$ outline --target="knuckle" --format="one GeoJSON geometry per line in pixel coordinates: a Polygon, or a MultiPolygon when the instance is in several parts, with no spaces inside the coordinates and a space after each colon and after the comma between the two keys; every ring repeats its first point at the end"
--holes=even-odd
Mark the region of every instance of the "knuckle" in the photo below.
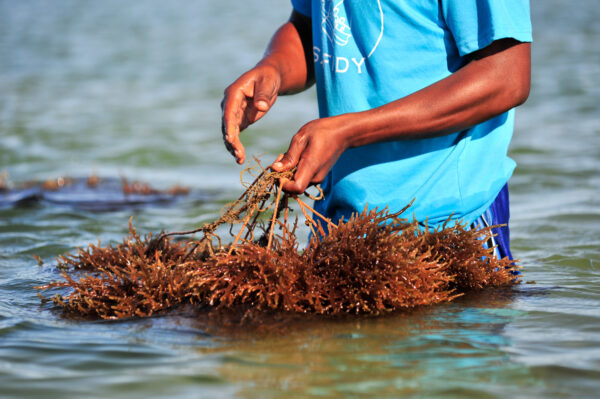
{"type": "Polygon", "coordinates": [[[223,96],[224,94],[224,99],[225,99],[230,96],[230,95],[233,90],[234,84],[230,84],[232,85],[227,86],[224,90],[223,96]]]}
{"type": "Polygon", "coordinates": [[[311,180],[311,184],[316,184],[320,183],[324,180],[325,176],[320,174],[316,174],[311,180]]]}
{"type": "Polygon", "coordinates": [[[304,133],[302,132],[298,132],[292,139],[292,144],[295,145],[303,145],[306,143],[307,139],[304,133]]]}
{"type": "Polygon", "coordinates": [[[287,187],[286,190],[288,193],[297,195],[298,194],[302,194],[304,190],[301,190],[299,186],[295,181],[294,183],[290,183],[287,187]]]}

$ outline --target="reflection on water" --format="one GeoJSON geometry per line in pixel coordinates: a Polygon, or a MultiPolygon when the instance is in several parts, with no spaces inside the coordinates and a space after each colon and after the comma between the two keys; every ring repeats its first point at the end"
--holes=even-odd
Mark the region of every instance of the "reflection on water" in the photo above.
{"type": "Polygon", "coordinates": [[[299,321],[286,325],[283,331],[263,329],[258,336],[238,332],[235,339],[218,348],[203,348],[201,353],[228,353],[217,374],[245,387],[239,392],[245,397],[264,397],[266,391],[276,398],[284,390],[293,397],[326,396],[367,393],[376,397],[396,397],[400,394],[425,393],[432,395],[468,391],[464,384],[471,382],[475,384],[502,369],[509,360],[503,348],[511,343],[503,336],[504,327],[520,312],[504,309],[513,296],[505,292],[492,292],[460,300],[455,304],[378,318],[335,321],[299,321]]]}
{"type": "Polygon", "coordinates": [[[524,367],[512,364],[509,375],[506,369],[511,362],[504,350],[511,343],[504,335],[505,326],[520,315],[519,311],[507,309],[516,294],[512,292],[492,291],[460,299],[452,304],[377,318],[330,320],[277,316],[261,319],[260,324],[227,325],[225,315],[215,318],[189,312],[139,321],[78,323],[52,320],[51,316],[41,323],[27,323],[17,326],[20,344],[5,329],[2,357],[16,366],[3,388],[7,393],[16,392],[26,381],[31,394],[58,390],[67,395],[80,394],[83,381],[87,389],[125,397],[130,390],[142,390],[157,396],[181,394],[179,384],[205,387],[223,393],[233,386],[239,397],[280,397],[283,391],[294,397],[327,396],[367,393],[381,397],[396,397],[400,393],[425,393],[429,395],[489,391],[484,382],[493,376],[500,385],[524,367]],[[124,375],[124,370],[135,370],[134,374],[124,375]]]}
{"type": "MultiPolygon", "coordinates": [[[[257,61],[271,32],[290,13],[289,3],[273,0],[238,3],[200,0],[195,2],[149,0],[141,2],[70,0],[0,0],[0,171],[7,171],[13,181],[38,180],[59,176],[81,177],[95,173],[109,177],[125,175],[163,189],[177,183],[191,187],[192,192],[215,193],[207,202],[185,197],[174,204],[100,212],[42,203],[0,208],[0,397],[44,398],[283,397],[352,397],[595,398],[600,390],[600,175],[600,54],[594,45],[600,40],[600,11],[595,0],[531,2],[534,26],[533,89],[529,101],[519,110],[511,154],[519,164],[511,183],[513,251],[525,266],[525,278],[538,284],[521,286],[513,292],[486,292],[460,299],[451,304],[373,319],[319,320],[273,316],[257,324],[236,325],[229,315],[209,315],[186,309],[162,317],[114,322],[86,322],[65,319],[41,302],[32,287],[58,278],[54,256],[98,240],[120,242],[131,215],[139,232],[192,228],[215,218],[221,206],[239,195],[239,168],[223,148],[219,126],[221,93],[230,81],[257,61]],[[45,263],[40,267],[31,254],[39,255],[45,263]]],[[[274,111],[242,137],[249,154],[271,159],[286,147],[293,132],[316,115],[314,92],[279,99],[274,111]]]]}

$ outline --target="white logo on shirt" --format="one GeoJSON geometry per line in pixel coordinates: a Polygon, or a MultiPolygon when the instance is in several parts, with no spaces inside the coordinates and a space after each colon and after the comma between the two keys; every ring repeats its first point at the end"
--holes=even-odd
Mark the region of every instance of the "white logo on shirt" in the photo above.
{"type": "MultiPolygon", "coordinates": [[[[346,47],[352,37],[352,33],[350,24],[346,17],[343,5],[346,0],[327,0],[321,0],[321,25],[322,31],[332,46],[346,47]]],[[[334,56],[325,52],[317,46],[313,46],[313,53],[315,64],[323,65],[328,64],[334,73],[345,73],[352,70],[361,75],[365,60],[372,56],[379,44],[383,36],[384,28],[384,17],[381,4],[381,0],[376,0],[380,16],[380,33],[375,43],[369,52],[366,57],[352,57],[334,56]]],[[[369,0],[357,0],[360,1],[371,1],[369,0]]]]}
{"type": "Polygon", "coordinates": [[[347,23],[346,18],[340,15],[340,5],[346,0],[341,0],[332,8],[327,6],[328,1],[322,3],[322,30],[330,41],[341,46],[347,45],[351,35],[351,31],[350,27],[347,23]]]}

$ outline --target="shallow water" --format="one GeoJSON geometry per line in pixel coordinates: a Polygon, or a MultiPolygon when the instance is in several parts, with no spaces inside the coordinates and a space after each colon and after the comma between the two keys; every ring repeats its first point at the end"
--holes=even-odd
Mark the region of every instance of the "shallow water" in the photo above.
{"type": "MultiPolygon", "coordinates": [[[[533,89],[529,101],[519,109],[511,154],[519,165],[511,182],[513,251],[525,267],[525,279],[537,284],[522,284],[514,293],[491,292],[460,299],[454,303],[382,318],[335,321],[278,321],[252,331],[228,328],[187,311],[143,320],[96,322],[66,320],[40,301],[32,287],[57,278],[54,256],[97,240],[118,241],[126,232],[128,219],[132,214],[139,232],[191,228],[215,217],[222,204],[239,195],[239,168],[221,146],[219,104],[223,88],[258,59],[273,28],[290,13],[287,2],[160,2],[0,0],[0,171],[7,171],[13,181],[96,174],[114,178],[124,175],[164,188],[178,182],[201,194],[168,204],[101,212],[48,203],[0,208],[0,397],[36,398],[227,397],[449,397],[596,398],[600,389],[600,155],[600,55],[595,45],[600,41],[600,11],[594,0],[581,0],[576,7],[568,0],[533,1],[532,12],[535,32],[533,89]],[[45,265],[39,266],[32,253],[41,256],[45,265]]],[[[285,148],[292,133],[317,114],[313,91],[295,97],[280,99],[274,111],[242,138],[251,153],[270,159],[285,148]]]]}

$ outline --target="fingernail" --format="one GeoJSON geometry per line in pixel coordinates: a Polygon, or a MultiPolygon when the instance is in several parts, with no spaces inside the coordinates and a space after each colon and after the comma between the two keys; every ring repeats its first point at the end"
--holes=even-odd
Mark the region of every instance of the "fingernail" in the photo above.
{"type": "Polygon", "coordinates": [[[264,109],[268,108],[268,103],[265,101],[261,100],[256,103],[257,107],[264,109]]]}
{"type": "Polygon", "coordinates": [[[273,167],[278,168],[282,168],[282,166],[283,166],[281,162],[275,162],[274,164],[273,162],[273,167]]]}

